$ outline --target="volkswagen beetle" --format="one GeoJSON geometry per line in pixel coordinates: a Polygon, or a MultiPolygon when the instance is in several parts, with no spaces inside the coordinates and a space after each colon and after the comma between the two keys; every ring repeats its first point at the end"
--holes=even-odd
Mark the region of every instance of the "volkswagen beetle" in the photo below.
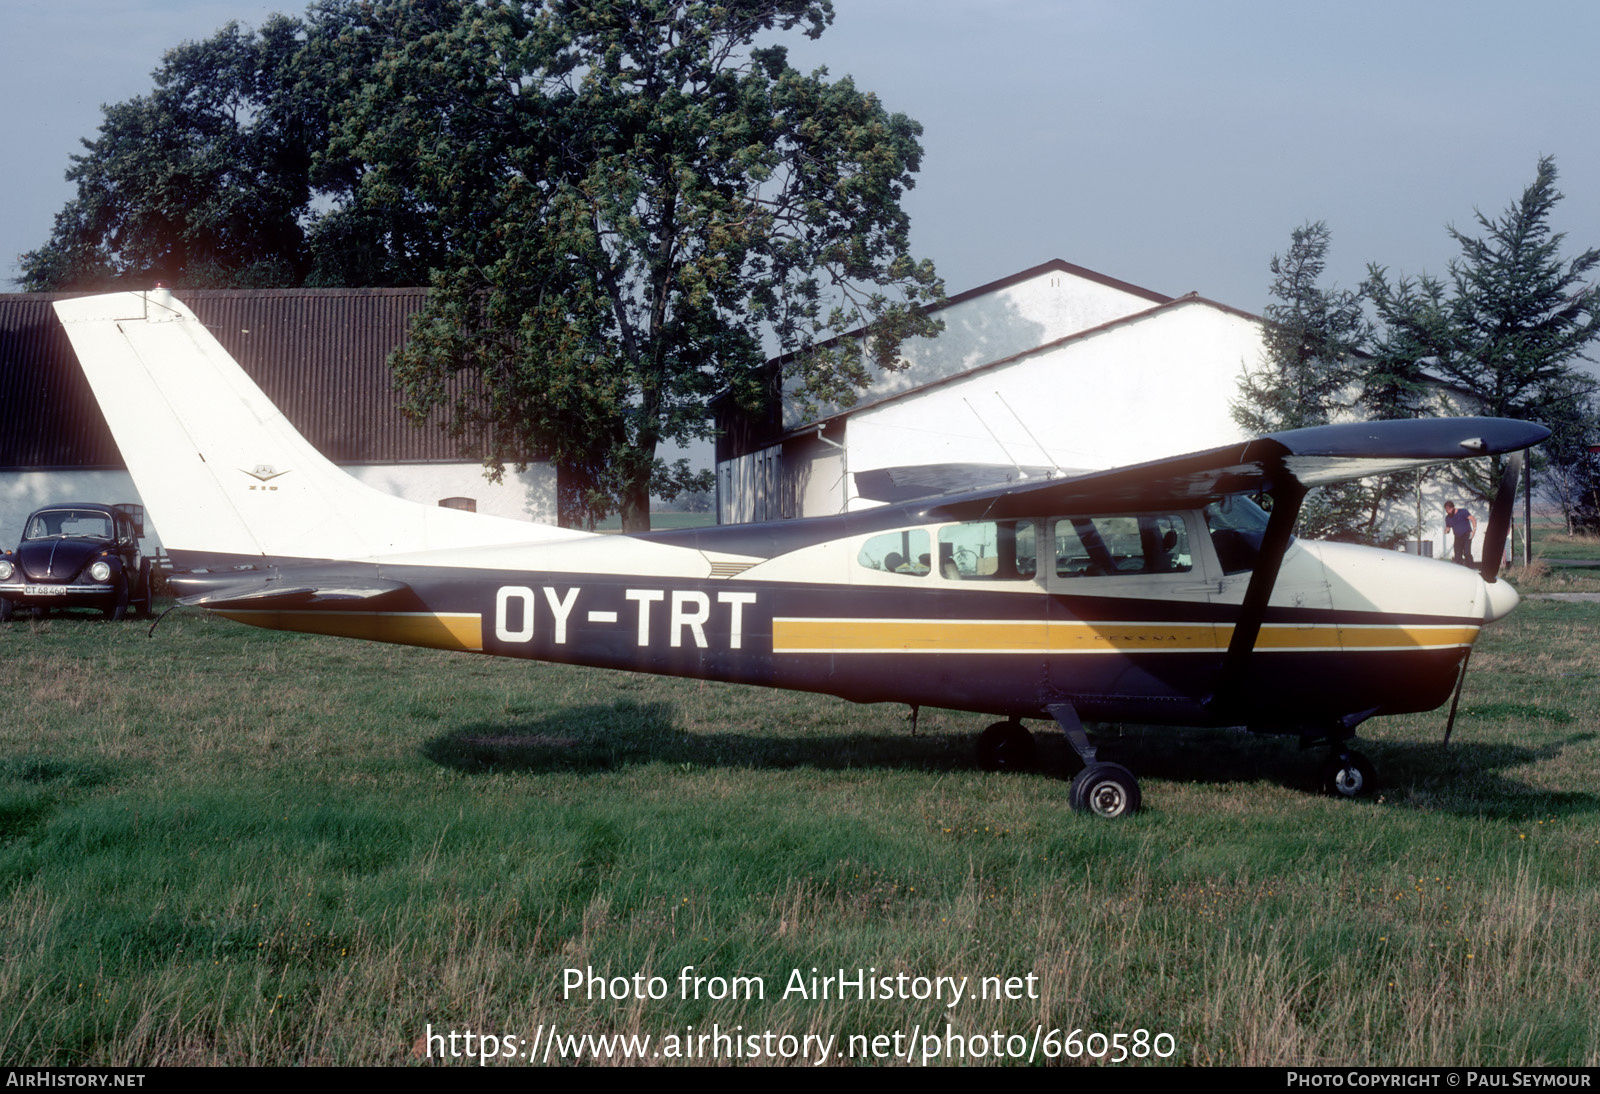
{"type": "Polygon", "coordinates": [[[131,607],[147,615],[153,606],[151,560],[141,554],[140,541],[143,531],[143,506],[73,503],[46,506],[33,512],[24,524],[23,536],[16,550],[0,553],[0,621],[27,609],[39,618],[53,609],[76,608],[99,609],[107,619],[121,619],[131,607]]]}

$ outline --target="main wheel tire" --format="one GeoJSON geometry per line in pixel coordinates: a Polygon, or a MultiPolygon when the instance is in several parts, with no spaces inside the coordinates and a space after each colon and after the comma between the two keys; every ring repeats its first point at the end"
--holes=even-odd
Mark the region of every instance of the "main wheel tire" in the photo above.
{"type": "Polygon", "coordinates": [[[130,592],[126,575],[118,575],[115,593],[115,598],[111,606],[104,609],[104,618],[113,621],[121,620],[125,617],[130,603],[130,592]]]}
{"type": "Polygon", "coordinates": [[[1109,819],[1132,815],[1141,808],[1141,796],[1137,780],[1129,770],[1117,764],[1099,762],[1086,766],[1072,781],[1069,801],[1073,809],[1109,819]]]}
{"type": "Polygon", "coordinates": [[[6,598],[0,598],[0,622],[4,622],[8,621],[13,617],[15,610],[14,602],[6,598]]]}
{"type": "Polygon", "coordinates": [[[1342,798],[1355,798],[1369,793],[1376,784],[1375,770],[1369,759],[1357,752],[1351,751],[1328,758],[1321,771],[1323,791],[1331,796],[1342,798]]]}
{"type": "Polygon", "coordinates": [[[1032,764],[1036,751],[1036,744],[1032,733],[1018,722],[1008,721],[993,723],[980,734],[976,748],[978,765],[984,771],[1009,771],[1026,769],[1032,764]]]}

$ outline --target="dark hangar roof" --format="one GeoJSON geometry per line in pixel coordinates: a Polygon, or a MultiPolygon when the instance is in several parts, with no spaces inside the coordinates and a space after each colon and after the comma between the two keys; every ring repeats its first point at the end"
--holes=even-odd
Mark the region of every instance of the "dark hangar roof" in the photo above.
{"type": "MultiPolygon", "coordinates": [[[[174,291],[314,446],[334,461],[346,463],[440,461],[476,458],[436,426],[419,428],[401,416],[386,359],[405,340],[408,322],[426,300],[424,288],[394,289],[184,290],[174,291]]],[[[122,461],[51,304],[67,294],[0,294],[0,470],[122,468],[122,461]]]]}

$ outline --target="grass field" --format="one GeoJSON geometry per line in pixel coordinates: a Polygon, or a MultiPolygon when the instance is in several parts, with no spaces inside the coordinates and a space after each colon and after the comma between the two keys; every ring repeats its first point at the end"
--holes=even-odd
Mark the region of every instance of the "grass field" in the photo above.
{"type": "Polygon", "coordinates": [[[1561,526],[1545,525],[1535,522],[1533,535],[1534,553],[1537,557],[1600,561],[1600,537],[1581,535],[1567,535],[1561,526]]]}
{"type": "MultiPolygon", "coordinates": [[[[1600,1064],[1600,743],[1600,605],[1531,601],[1479,641],[1452,744],[1440,747],[1444,712],[1370,723],[1364,747],[1380,770],[1377,798],[1343,803],[1313,793],[1319,754],[1242,733],[1105,729],[1103,753],[1141,773],[1146,811],[1122,823],[1071,814],[1066,783],[1049,774],[983,775],[969,761],[981,717],[925,710],[920,737],[907,736],[902,710],[690,681],[665,680],[265,632],[178,612],[147,639],[144,624],[65,620],[0,626],[0,660],[11,689],[0,722],[0,1058],[11,1064],[349,1064],[425,1062],[428,1030],[496,1035],[651,1034],[655,1051],[689,1030],[835,1036],[833,1063],[856,1037],[933,1031],[1035,1038],[1035,1031],[1171,1034],[1171,1062],[1187,1064],[1600,1064]],[[963,1002],[783,998],[792,969],[970,977],[963,1002]],[[564,998],[564,970],[590,968],[605,976],[661,975],[665,1000],[564,998]],[[683,967],[708,977],[762,977],[765,999],[680,999],[683,967]],[[1029,977],[1035,998],[975,999],[980,977],[1029,977]]],[[[1060,764],[1064,746],[1041,735],[1044,767],[1060,764]]]]}

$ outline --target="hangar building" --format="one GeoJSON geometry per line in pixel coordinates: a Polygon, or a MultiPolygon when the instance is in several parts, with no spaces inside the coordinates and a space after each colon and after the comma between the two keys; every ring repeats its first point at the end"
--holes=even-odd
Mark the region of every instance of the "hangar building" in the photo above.
{"type": "Polygon", "coordinates": [[[718,406],[718,520],[733,523],[836,513],[878,504],[862,496],[861,485],[873,470],[922,464],[987,464],[1081,471],[1135,463],[1244,439],[1229,413],[1242,367],[1258,365],[1263,346],[1260,318],[1194,294],[1172,298],[1058,259],[954,296],[937,312],[946,328],[936,339],[910,341],[903,350],[904,368],[880,375],[852,406],[807,413],[789,396],[763,420],[754,420],[730,406],[718,406]]]}
{"type": "MultiPolygon", "coordinates": [[[[515,519],[556,523],[556,474],[551,466],[537,464],[521,475],[509,469],[499,485],[488,482],[478,459],[436,425],[419,428],[401,415],[386,359],[405,340],[409,318],[422,307],[426,289],[180,290],[176,292],[303,435],[341,468],[374,488],[426,504],[446,504],[515,519]]],[[[66,501],[136,502],[140,500],[51,304],[63,294],[0,294],[0,541],[14,544],[28,513],[41,505],[66,501]]]]}

